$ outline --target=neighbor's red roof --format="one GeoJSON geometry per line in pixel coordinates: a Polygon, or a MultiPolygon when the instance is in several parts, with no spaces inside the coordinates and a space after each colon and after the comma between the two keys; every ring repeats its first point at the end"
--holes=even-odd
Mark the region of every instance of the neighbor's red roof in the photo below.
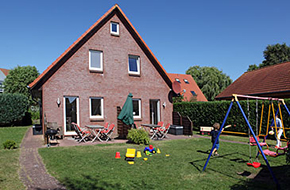
{"type": "Polygon", "coordinates": [[[197,101],[207,101],[206,97],[204,95],[191,75],[185,74],[178,74],[168,73],[168,75],[171,80],[171,82],[173,82],[177,79],[179,79],[182,91],[183,90],[185,90],[185,93],[184,91],[182,92],[184,97],[184,101],[190,101],[193,96],[191,92],[192,91],[194,91],[196,93],[197,97],[197,101]],[[183,80],[187,80],[188,82],[188,84],[184,82],[186,81],[183,80]]]}
{"type": "Polygon", "coordinates": [[[119,6],[116,4],[110,9],[95,23],[80,37],[62,54],[42,73],[31,83],[29,85],[30,88],[33,88],[37,85],[39,88],[58,68],[58,64],[62,64],[62,59],[66,59],[69,55],[70,56],[71,52],[77,51],[79,49],[78,44],[85,43],[88,39],[91,32],[96,33],[98,29],[94,30],[99,26],[103,25],[106,18],[113,14],[115,10],[119,16],[123,17],[125,22],[129,25],[130,30],[134,31],[133,32],[134,38],[137,40],[146,51],[147,55],[148,55],[153,59],[155,66],[154,64],[155,67],[161,75],[169,87],[171,87],[171,82],[167,74],[167,73],[163,67],[152,52],[144,41],[131,23],[119,6]]]}
{"type": "Polygon", "coordinates": [[[234,94],[250,95],[261,96],[266,96],[282,98],[290,98],[290,62],[285,62],[287,63],[283,63],[265,67],[254,71],[246,72],[230,85],[222,92],[214,98],[219,100],[224,99],[229,99],[234,94]]]}
{"type": "Polygon", "coordinates": [[[4,74],[6,77],[8,75],[10,70],[1,68],[0,69],[4,74]]]}

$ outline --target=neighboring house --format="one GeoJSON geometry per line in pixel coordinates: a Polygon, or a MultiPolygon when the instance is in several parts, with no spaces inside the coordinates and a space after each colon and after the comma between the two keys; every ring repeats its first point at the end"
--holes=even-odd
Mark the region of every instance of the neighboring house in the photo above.
{"type": "Polygon", "coordinates": [[[0,68],[0,93],[3,93],[4,92],[4,88],[3,84],[4,80],[5,79],[9,72],[9,70],[7,69],[0,68]]]}
{"type": "Polygon", "coordinates": [[[207,101],[206,97],[204,95],[191,75],[185,74],[178,74],[168,73],[169,78],[170,76],[171,82],[172,82],[176,81],[180,83],[182,91],[181,94],[182,94],[184,98],[183,101],[207,101]]]}
{"type": "Polygon", "coordinates": [[[117,4],[107,12],[77,40],[36,79],[29,85],[34,95],[42,98],[42,112],[45,116],[48,122],[56,122],[64,128],[64,135],[74,135],[75,133],[71,127],[71,122],[75,122],[82,126],[90,124],[98,124],[102,125],[106,122],[117,124],[117,107],[122,107],[129,93],[133,93],[134,119],[137,125],[148,123],[156,123],[161,120],[165,123],[172,123],[172,115],[173,107],[168,97],[171,87],[171,82],[166,72],[162,66],[117,4]]]}
{"type": "Polygon", "coordinates": [[[222,92],[217,96],[215,98],[216,100],[231,99],[232,94],[250,95],[255,96],[270,97],[285,98],[290,98],[290,62],[285,62],[287,63],[283,63],[265,67],[254,71],[246,72],[230,85],[222,92]]]}

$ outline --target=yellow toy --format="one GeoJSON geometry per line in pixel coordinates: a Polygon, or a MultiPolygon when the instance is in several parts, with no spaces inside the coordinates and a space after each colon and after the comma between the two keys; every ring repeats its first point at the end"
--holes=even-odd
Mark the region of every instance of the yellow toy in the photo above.
{"type": "Polygon", "coordinates": [[[126,153],[126,157],[125,160],[128,161],[134,161],[136,152],[136,149],[130,149],[128,148],[126,153]]]}
{"type": "Polygon", "coordinates": [[[161,153],[161,152],[159,148],[157,150],[158,155],[159,154],[161,153]]]}
{"type": "Polygon", "coordinates": [[[140,158],[141,156],[142,158],[141,153],[140,151],[137,151],[137,156],[135,157],[140,158]]]}

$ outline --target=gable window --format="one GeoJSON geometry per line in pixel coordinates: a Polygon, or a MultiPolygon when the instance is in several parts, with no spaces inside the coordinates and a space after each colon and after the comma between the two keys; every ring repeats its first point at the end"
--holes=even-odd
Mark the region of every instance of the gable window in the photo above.
{"type": "Polygon", "coordinates": [[[136,119],[140,119],[141,117],[141,99],[132,99],[133,103],[133,118],[136,119]]]}
{"type": "Polygon", "coordinates": [[[111,22],[110,25],[110,31],[112,35],[120,36],[119,35],[119,23],[113,22],[111,22]]]}
{"type": "Polygon", "coordinates": [[[129,55],[128,62],[128,70],[129,74],[138,75],[140,75],[140,57],[138,56],[133,55],[129,55]]]}
{"type": "Polygon", "coordinates": [[[191,93],[193,96],[197,96],[197,94],[193,91],[191,91],[191,93]]]}
{"type": "Polygon", "coordinates": [[[103,71],[103,52],[101,51],[93,50],[89,50],[89,69],[92,71],[103,71]]]}
{"type": "Polygon", "coordinates": [[[90,107],[90,118],[93,119],[103,119],[104,117],[103,112],[104,114],[103,108],[104,110],[103,103],[103,98],[101,97],[90,97],[89,101],[90,107]]]}

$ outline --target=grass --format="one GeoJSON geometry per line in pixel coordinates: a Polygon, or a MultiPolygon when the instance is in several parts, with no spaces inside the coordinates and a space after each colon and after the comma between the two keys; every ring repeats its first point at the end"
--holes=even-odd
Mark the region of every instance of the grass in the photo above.
{"type": "MultiPolygon", "coordinates": [[[[39,149],[39,153],[43,158],[49,172],[54,176],[69,189],[156,189],[271,189],[275,189],[275,185],[263,159],[261,158],[262,167],[256,169],[245,164],[249,161],[249,150],[248,145],[220,142],[220,148],[219,152],[221,156],[212,158],[209,163],[205,172],[201,172],[206,161],[211,144],[209,139],[197,138],[167,141],[153,141],[153,146],[161,149],[161,154],[156,154],[148,157],[147,162],[140,158],[135,159],[134,165],[130,165],[123,159],[127,148],[134,148],[142,152],[144,145],[122,144],[98,145],[90,146],[46,148],[39,149]],[[121,152],[122,159],[115,159],[115,152],[121,152]],[[247,178],[247,176],[257,176],[253,179],[247,178]]],[[[287,189],[287,176],[289,178],[285,172],[290,169],[286,165],[285,156],[281,156],[276,158],[268,157],[267,158],[283,189],[287,189]]],[[[228,140],[235,140],[236,137],[227,136],[228,140]]],[[[143,158],[147,157],[142,153],[143,158]]]]}
{"type": "Polygon", "coordinates": [[[25,189],[25,188],[18,176],[19,168],[20,168],[19,163],[20,148],[19,147],[24,136],[28,128],[29,127],[2,127],[4,128],[0,128],[0,189],[25,189]],[[16,143],[18,148],[13,150],[5,150],[3,146],[3,143],[7,140],[14,140],[16,143]]]}

